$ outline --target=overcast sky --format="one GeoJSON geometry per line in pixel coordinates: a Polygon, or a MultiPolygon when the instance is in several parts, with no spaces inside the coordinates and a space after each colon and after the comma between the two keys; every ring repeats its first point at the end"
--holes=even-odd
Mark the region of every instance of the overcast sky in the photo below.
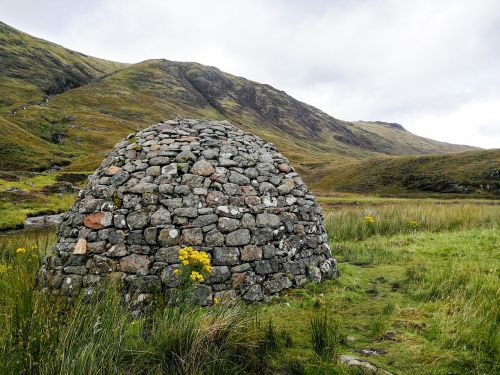
{"type": "Polygon", "coordinates": [[[488,148],[500,148],[500,0],[403,1],[391,0],[328,1],[312,0],[199,0],[82,0],[78,1],[62,0],[0,0],[0,20],[28,33],[94,56],[131,63],[153,58],[196,62],[215,66],[227,72],[271,85],[338,118],[346,120],[377,120],[400,123],[416,134],[447,142],[467,144],[488,148]]]}

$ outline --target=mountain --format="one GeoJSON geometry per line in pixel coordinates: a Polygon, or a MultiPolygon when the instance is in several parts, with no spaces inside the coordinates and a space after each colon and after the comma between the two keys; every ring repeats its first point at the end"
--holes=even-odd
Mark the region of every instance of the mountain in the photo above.
{"type": "Polygon", "coordinates": [[[97,78],[110,73],[128,64],[119,63],[100,59],[67,49],[61,46],[28,35],[0,22],[0,67],[1,75],[5,78],[19,79],[29,84],[31,90],[38,90],[46,95],[59,94],[67,90],[81,86],[97,78]]]}
{"type": "Polygon", "coordinates": [[[0,171],[42,171],[55,165],[62,166],[65,171],[92,171],[117,141],[129,133],[159,121],[177,117],[226,119],[235,125],[274,143],[287,155],[308,181],[314,182],[328,170],[335,171],[341,166],[370,158],[393,156],[452,153],[474,150],[473,147],[449,144],[420,137],[405,130],[401,125],[381,122],[348,122],[337,119],[268,85],[255,82],[223,72],[216,68],[190,62],[177,62],[165,60],[149,60],[129,65],[94,58],[30,36],[0,23],[0,88],[4,94],[0,100],[0,171]]]}
{"type": "Polygon", "coordinates": [[[347,191],[361,193],[395,194],[399,195],[409,193],[432,193],[467,194],[472,193],[493,196],[500,196],[500,149],[462,152],[439,155],[401,156],[391,157],[373,157],[360,160],[354,160],[341,165],[331,165],[316,174],[316,179],[309,185],[320,191],[347,191]]]}

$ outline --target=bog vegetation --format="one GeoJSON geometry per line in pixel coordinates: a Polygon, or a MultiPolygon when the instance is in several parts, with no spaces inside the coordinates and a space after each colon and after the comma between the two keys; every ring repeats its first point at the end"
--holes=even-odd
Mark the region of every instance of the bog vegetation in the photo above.
{"type": "MultiPolygon", "coordinates": [[[[53,295],[41,294],[33,288],[40,259],[56,238],[52,232],[26,232],[0,236],[0,374],[216,374],[261,373],[314,374],[361,374],[361,369],[340,363],[340,355],[352,355],[395,374],[494,374],[500,372],[500,302],[499,279],[500,207],[496,205],[462,204],[457,205],[401,201],[397,204],[339,208],[326,213],[326,226],[342,273],[340,279],[291,291],[265,304],[255,306],[223,301],[208,308],[198,308],[186,303],[169,303],[160,299],[144,316],[133,316],[124,309],[116,291],[110,286],[89,296],[81,296],[72,301],[53,295]]],[[[204,255],[187,249],[181,255],[186,264],[180,270],[190,282],[199,282],[205,272],[209,272],[210,262],[204,255]]]]}

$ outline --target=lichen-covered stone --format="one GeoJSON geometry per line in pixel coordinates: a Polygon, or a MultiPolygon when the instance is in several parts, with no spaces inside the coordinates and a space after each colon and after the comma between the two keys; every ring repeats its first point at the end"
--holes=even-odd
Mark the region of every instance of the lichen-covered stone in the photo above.
{"type": "Polygon", "coordinates": [[[259,301],[286,288],[303,285],[307,278],[315,282],[338,276],[336,262],[331,256],[321,210],[303,182],[285,157],[272,145],[225,122],[200,121],[180,119],[157,124],[129,136],[133,144],[126,140],[119,143],[90,178],[88,184],[60,227],[54,251],[40,270],[40,285],[72,295],[84,288],[91,288],[107,279],[115,279],[123,284],[126,301],[149,301],[153,293],[179,287],[179,278],[175,277],[174,270],[179,268],[178,251],[182,246],[191,246],[209,252],[214,270],[193,292],[192,300],[201,305],[210,305],[215,297],[238,296],[248,301],[259,301]]]}

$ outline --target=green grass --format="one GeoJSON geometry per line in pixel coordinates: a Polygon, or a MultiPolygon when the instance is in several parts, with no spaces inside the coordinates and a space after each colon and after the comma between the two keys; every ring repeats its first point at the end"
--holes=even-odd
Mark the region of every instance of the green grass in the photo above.
{"type": "Polygon", "coordinates": [[[334,209],[325,215],[325,225],[330,237],[334,241],[360,240],[375,236],[391,236],[403,233],[454,231],[470,228],[500,228],[500,205],[485,205],[470,203],[457,204],[423,203],[412,201],[411,203],[403,204],[372,206],[367,206],[359,208],[334,209]]]}
{"type": "Polygon", "coordinates": [[[32,176],[26,177],[21,177],[13,181],[4,180],[0,179],[0,191],[10,188],[14,187],[19,188],[25,191],[29,191],[43,188],[44,187],[55,183],[57,179],[57,173],[44,173],[32,176]]]}
{"type": "Polygon", "coordinates": [[[345,208],[328,214],[328,230],[341,273],[340,279],[285,292],[281,297],[261,306],[225,305],[201,309],[187,305],[167,306],[160,303],[144,317],[138,318],[125,312],[114,292],[95,293],[91,304],[80,299],[70,302],[40,293],[32,289],[38,265],[37,250],[43,255],[54,240],[54,233],[26,232],[0,236],[0,337],[0,373],[63,373],[67,374],[86,373],[152,374],[169,373],[239,373],[356,374],[358,370],[339,364],[336,359],[337,354],[352,354],[396,374],[497,374],[500,370],[500,296],[499,285],[500,233],[498,222],[500,207],[485,205],[418,205],[409,202],[383,207],[377,219],[391,222],[367,236],[364,230],[349,232],[337,229],[363,217],[362,211],[345,208]],[[408,214],[413,217],[418,213],[421,221],[427,223],[416,231],[406,231],[404,224],[408,214]],[[380,354],[366,357],[360,352],[368,349],[380,354]],[[15,253],[18,246],[26,247],[27,253],[15,253]],[[339,232],[345,237],[334,241],[339,232]],[[398,229],[397,218],[403,223],[398,229]]]}
{"type": "Polygon", "coordinates": [[[48,195],[37,193],[22,194],[14,193],[2,193],[2,197],[0,197],[0,230],[12,229],[22,227],[23,223],[27,216],[32,216],[62,213],[68,211],[71,206],[75,201],[76,195],[72,193],[48,195]]]}
{"type": "Polygon", "coordinates": [[[273,317],[278,329],[286,329],[291,333],[295,348],[285,350],[282,356],[275,358],[275,366],[284,366],[289,357],[301,358],[303,366],[313,368],[314,364],[308,327],[309,319],[324,313],[337,325],[337,330],[347,337],[347,345],[341,346],[341,351],[363,358],[358,352],[364,349],[375,350],[383,354],[364,358],[389,371],[400,374],[494,374],[499,372],[500,346],[499,308],[500,304],[498,260],[500,256],[500,232],[496,229],[470,229],[457,232],[422,233],[349,242],[342,244],[351,248],[349,254],[339,253],[341,277],[338,281],[324,283],[319,286],[310,285],[306,290],[293,291],[273,304],[264,307],[262,313],[266,317],[273,317]],[[366,258],[366,249],[377,255],[366,258]]]}

